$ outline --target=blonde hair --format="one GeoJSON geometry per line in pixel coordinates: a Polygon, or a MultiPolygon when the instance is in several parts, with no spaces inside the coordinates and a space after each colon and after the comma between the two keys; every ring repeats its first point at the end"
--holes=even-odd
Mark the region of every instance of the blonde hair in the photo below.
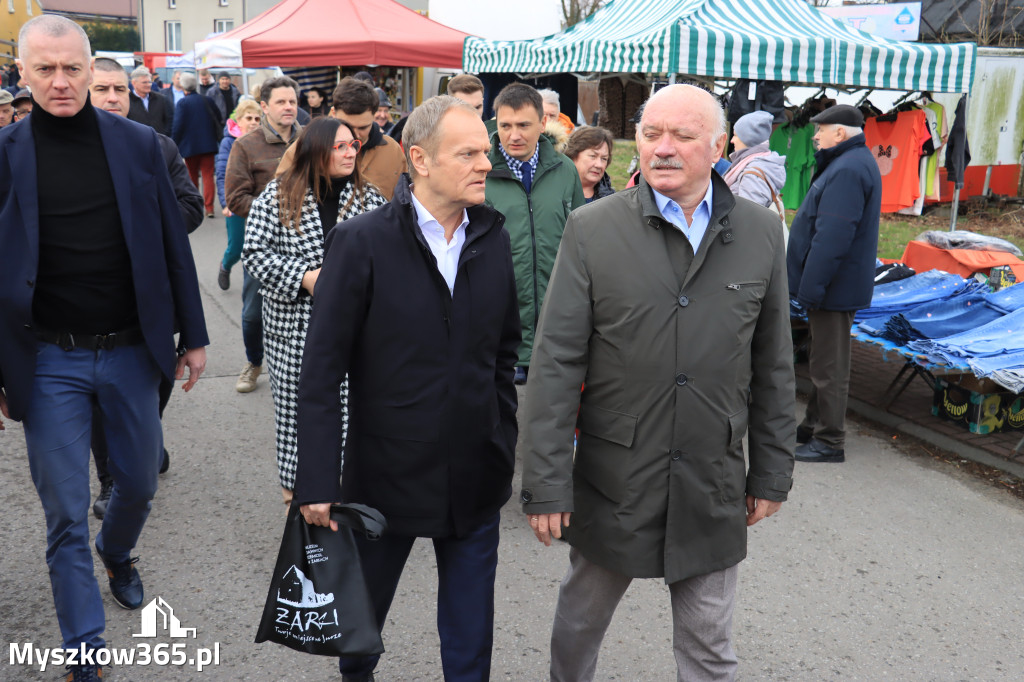
{"type": "Polygon", "coordinates": [[[251,111],[255,113],[259,119],[262,115],[262,111],[258,103],[251,99],[246,99],[239,102],[232,116],[237,122],[244,116],[251,111]]]}

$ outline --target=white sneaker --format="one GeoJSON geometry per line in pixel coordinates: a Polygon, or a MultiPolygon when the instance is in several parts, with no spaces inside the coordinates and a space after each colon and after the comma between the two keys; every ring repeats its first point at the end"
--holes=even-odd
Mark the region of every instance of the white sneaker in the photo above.
{"type": "Polygon", "coordinates": [[[254,391],[257,386],[257,379],[261,373],[262,369],[261,365],[254,365],[251,363],[247,363],[240,375],[236,384],[236,391],[240,393],[246,393],[254,391]]]}

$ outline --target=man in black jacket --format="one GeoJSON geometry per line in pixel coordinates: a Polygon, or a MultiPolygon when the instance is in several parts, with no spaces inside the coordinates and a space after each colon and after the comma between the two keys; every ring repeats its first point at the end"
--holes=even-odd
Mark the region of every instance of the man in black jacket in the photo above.
{"type": "MultiPolygon", "coordinates": [[[[356,541],[379,623],[382,627],[415,537],[433,538],[439,573],[438,623],[445,680],[488,680],[493,630],[493,597],[500,509],[510,496],[517,431],[513,370],[521,335],[509,239],[501,215],[483,204],[489,145],[485,127],[473,108],[447,95],[428,100],[410,115],[402,138],[413,180],[403,176],[389,205],[349,220],[330,232],[307,335],[298,395],[299,454],[294,500],[309,523],[337,528],[328,516],[331,501],[367,503],[384,513],[390,529],[378,542],[356,541]],[[340,486],[342,439],[339,385],[347,374],[349,382],[349,431],[344,453],[344,481],[340,486]]],[[[343,681],[371,680],[378,656],[341,658],[343,681]]]]}
{"type": "Polygon", "coordinates": [[[879,226],[882,185],[878,165],[865,144],[862,113],[850,105],[836,105],[814,116],[817,172],[792,224],[787,252],[787,264],[790,293],[807,311],[810,335],[809,372],[812,384],[805,417],[797,430],[796,460],[807,462],[843,462],[851,346],[850,331],[855,312],[871,303],[879,226]]]}
{"type": "Polygon", "coordinates": [[[130,95],[130,106],[128,116],[130,120],[150,126],[162,135],[170,136],[172,131],[173,115],[173,109],[167,98],[156,94],[152,92],[153,83],[151,74],[145,66],[139,66],[131,73],[131,81],[134,91],[130,95]]]}

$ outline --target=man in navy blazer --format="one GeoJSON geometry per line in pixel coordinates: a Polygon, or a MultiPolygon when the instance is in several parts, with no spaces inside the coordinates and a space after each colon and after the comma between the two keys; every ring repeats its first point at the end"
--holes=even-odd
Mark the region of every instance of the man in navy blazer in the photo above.
{"type": "MultiPolygon", "coordinates": [[[[0,414],[23,422],[30,468],[46,516],[48,549],[46,555],[64,647],[93,651],[103,646],[104,612],[89,545],[89,445],[91,428],[102,428],[108,439],[114,490],[96,541],[96,551],[106,567],[113,598],[124,608],[137,608],[143,604],[142,583],[131,556],[151,506],[162,456],[162,436],[157,409],[160,375],[181,378],[189,367],[188,391],[204,370],[208,340],[193,259],[156,134],[148,128],[92,107],[87,89],[91,79],[89,38],[77,24],[57,15],[43,15],[25,23],[19,36],[19,66],[30,84],[36,104],[33,115],[0,131],[0,414]],[[176,325],[181,332],[181,356],[177,359],[173,336],[176,325]],[[92,404],[99,404],[103,423],[92,423],[92,404]]],[[[92,660],[72,667],[69,680],[94,679],[98,671],[92,660]]]]}

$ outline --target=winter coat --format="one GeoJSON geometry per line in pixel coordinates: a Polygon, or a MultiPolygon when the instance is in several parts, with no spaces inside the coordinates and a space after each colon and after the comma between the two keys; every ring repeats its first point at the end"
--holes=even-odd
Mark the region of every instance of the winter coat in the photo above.
{"type": "Polygon", "coordinates": [[[215,159],[215,174],[217,186],[218,196],[222,208],[227,207],[225,196],[225,178],[228,160],[232,146],[237,138],[242,136],[242,131],[237,122],[233,119],[229,118],[224,130],[215,159]]]}
{"type": "Polygon", "coordinates": [[[772,501],[784,501],[792,484],[796,410],[783,233],[776,214],[746,201],[737,201],[717,174],[713,174],[713,206],[708,230],[680,286],[667,243],[677,229],[662,218],[646,181],[574,211],[568,220],[543,309],[529,375],[524,419],[525,439],[521,501],[526,514],[574,512],[565,536],[590,562],[631,577],[664,577],[668,583],[730,567],[746,557],[745,494],[772,501]],[[748,436],[749,468],[744,462],[743,437],[748,436]],[[579,427],[578,448],[573,449],[573,430],[579,427]]]}
{"type": "Polygon", "coordinates": [[[747,199],[761,206],[769,207],[772,202],[772,190],[777,197],[786,181],[785,158],[770,150],[767,141],[758,145],[734,152],[730,156],[731,166],[723,176],[734,195],[747,199]],[[754,172],[759,170],[766,178],[767,182],[754,172]]]}
{"type": "Polygon", "coordinates": [[[589,199],[585,199],[586,203],[589,203],[598,199],[614,194],[615,191],[611,184],[610,178],[606,172],[600,181],[595,185],[593,196],[589,199]]]}
{"type": "Polygon", "coordinates": [[[234,105],[229,107],[229,104],[225,98],[223,90],[215,83],[214,87],[206,91],[205,96],[211,99],[214,103],[219,113],[219,124],[223,125],[233,112],[240,98],[240,92],[234,84],[231,84],[230,91],[234,105]]]}
{"type": "Polygon", "coordinates": [[[218,148],[221,124],[218,118],[216,108],[208,98],[192,93],[184,97],[176,106],[171,137],[177,145],[183,158],[217,153],[218,148]]]}
{"type": "MultiPolygon", "coordinates": [[[[313,300],[302,287],[302,279],[306,272],[322,266],[324,255],[324,239],[319,212],[312,189],[308,189],[303,203],[300,224],[301,233],[281,224],[278,197],[278,179],[273,179],[251,206],[246,222],[242,261],[249,273],[260,282],[263,299],[264,334],[288,337],[304,336],[313,300]]],[[[359,195],[355,195],[353,187],[350,183],[339,197],[339,223],[387,203],[374,188],[368,187],[359,195]]]]}
{"type": "Polygon", "coordinates": [[[519,350],[519,365],[529,366],[535,331],[546,289],[567,217],[571,211],[585,203],[578,172],[571,159],[555,151],[550,140],[542,134],[539,141],[540,150],[538,168],[534,170],[531,192],[527,193],[520,180],[512,173],[499,147],[500,141],[496,131],[491,137],[492,148],[489,155],[492,166],[486,181],[486,203],[505,215],[505,225],[510,235],[515,269],[523,340],[519,350]]]}
{"type": "Polygon", "coordinates": [[[485,205],[467,208],[469,221],[452,295],[418,226],[407,175],[402,178],[389,205],[346,221],[328,234],[326,257],[316,285],[299,386],[298,429],[299,452],[294,504],[339,501],[364,503],[381,511],[388,521],[388,533],[432,537],[463,536],[494,516],[510,496],[517,432],[513,367],[520,338],[509,237],[502,227],[502,216],[485,205]],[[349,384],[349,423],[342,480],[337,453],[342,446],[337,388],[347,373],[349,384]]]}
{"type": "Polygon", "coordinates": [[[817,170],[807,194],[791,224],[787,262],[790,294],[808,310],[853,311],[869,306],[872,297],[877,252],[882,186],[878,165],[865,143],[864,134],[859,134],[833,147],[816,151],[817,170]]]}
{"type": "Polygon", "coordinates": [[[174,113],[174,108],[169,101],[154,89],[150,94],[148,100],[148,110],[141,99],[133,92],[129,93],[129,106],[128,119],[151,127],[161,134],[171,138],[174,113]]]}
{"type": "Polygon", "coordinates": [[[232,147],[229,154],[225,174],[225,196],[227,207],[233,214],[243,217],[247,216],[252,203],[275,176],[282,157],[298,136],[301,127],[294,123],[287,143],[264,118],[259,129],[240,137],[232,147]]]}

